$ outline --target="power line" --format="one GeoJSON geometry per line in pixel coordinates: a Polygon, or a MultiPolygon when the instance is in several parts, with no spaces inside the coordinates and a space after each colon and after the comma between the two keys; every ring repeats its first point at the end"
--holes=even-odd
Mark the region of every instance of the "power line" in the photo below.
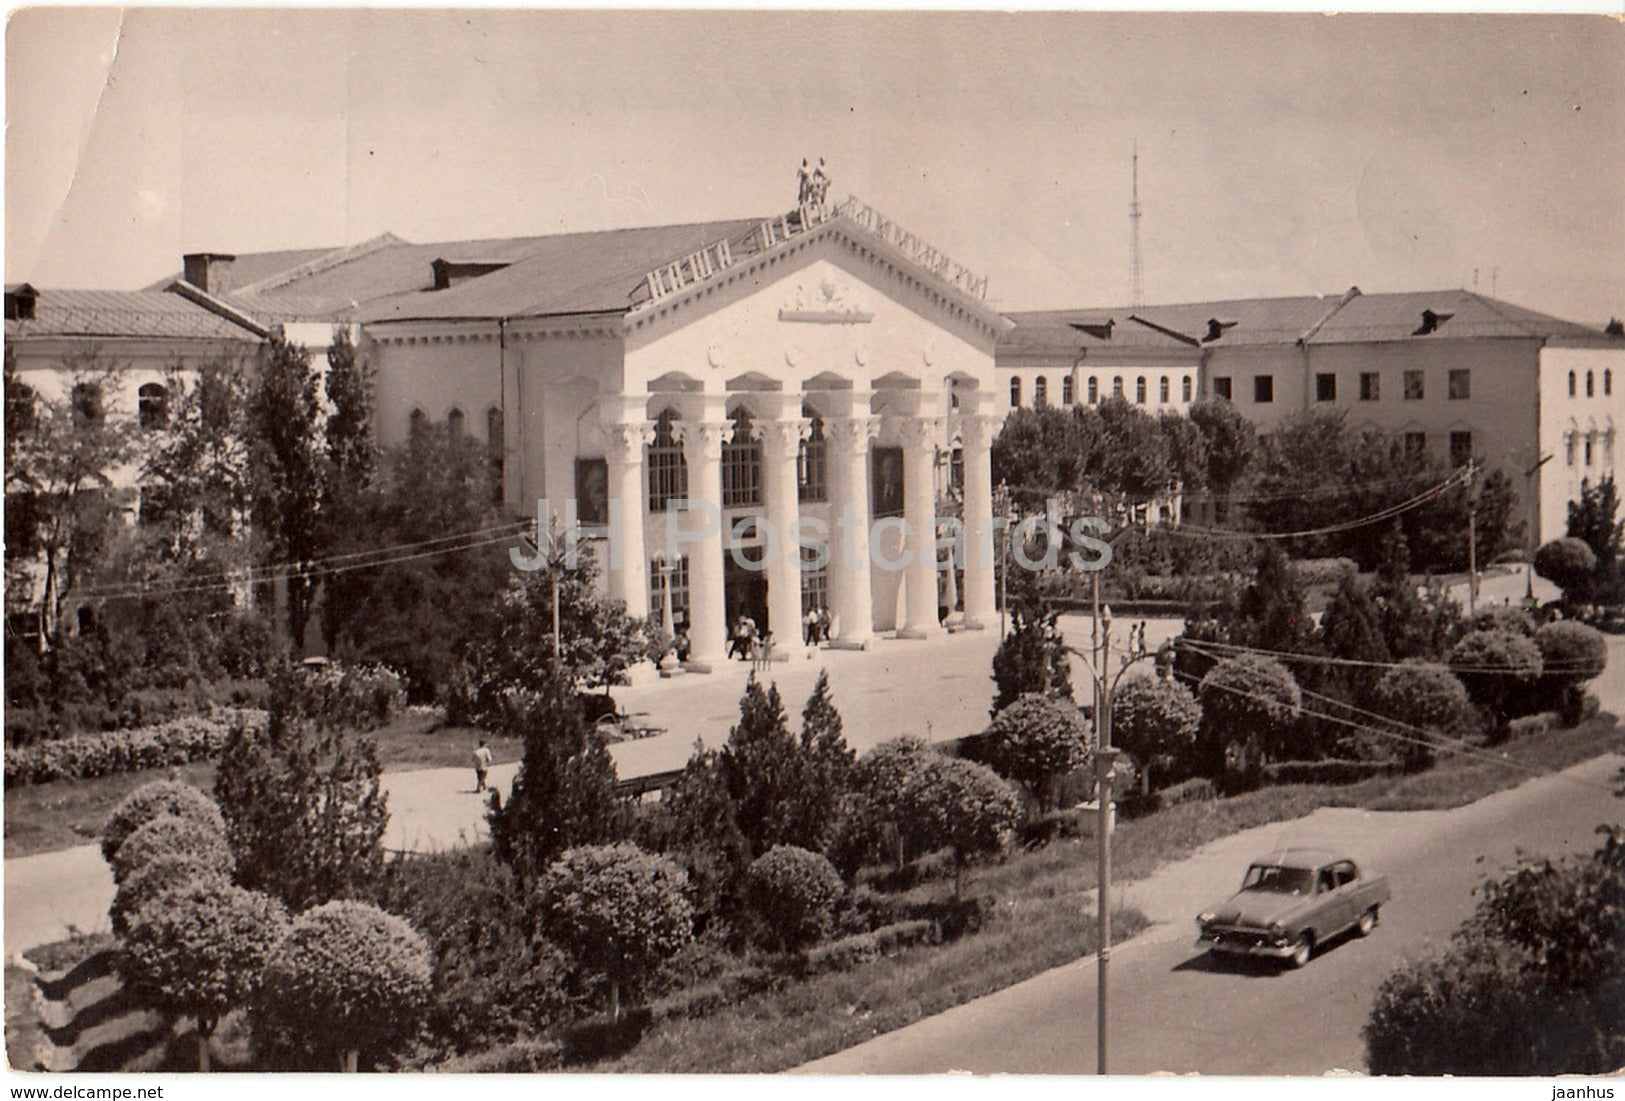
{"type": "Polygon", "coordinates": [[[1170,534],[1192,537],[1221,539],[1276,540],[1304,538],[1341,533],[1393,518],[1422,506],[1463,480],[1466,474],[1462,471],[1453,474],[1443,482],[1412,497],[1405,501],[1364,517],[1318,528],[1291,532],[1241,532],[1228,529],[1206,528],[1184,525],[1175,526],[1160,523],[1155,527],[1170,534]]]}
{"type": "MultiPolygon", "coordinates": [[[[1177,642],[1200,652],[1205,649],[1219,651],[1215,656],[1223,657],[1238,654],[1264,656],[1302,663],[1383,669],[1416,668],[1416,663],[1339,658],[1327,655],[1305,654],[1215,641],[1185,639],[1181,637],[1177,642]]],[[[1527,676],[1523,673],[1498,666],[1478,666],[1462,664],[1453,664],[1448,661],[1425,662],[1425,665],[1453,672],[1496,675],[1527,676]]],[[[1541,665],[1543,671],[1570,673],[1583,672],[1591,667],[1589,662],[1575,660],[1541,665]]]]}

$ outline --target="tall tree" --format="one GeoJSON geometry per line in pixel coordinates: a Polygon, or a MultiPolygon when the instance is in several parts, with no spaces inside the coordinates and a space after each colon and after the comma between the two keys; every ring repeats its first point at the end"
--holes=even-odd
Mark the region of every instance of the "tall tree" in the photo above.
{"type": "Polygon", "coordinates": [[[320,424],[319,379],[306,348],[290,343],[280,329],[272,334],[268,351],[249,394],[247,425],[249,433],[252,510],[256,530],[265,545],[269,561],[284,566],[290,646],[295,655],[301,653],[316,583],[309,566],[321,549],[320,515],[323,463],[320,424]]]}
{"type": "Polygon", "coordinates": [[[1621,552],[1625,537],[1625,519],[1618,516],[1620,502],[1614,477],[1610,474],[1594,485],[1582,480],[1580,498],[1569,503],[1566,536],[1584,541],[1591,549],[1596,560],[1588,595],[1593,602],[1612,603],[1625,597],[1625,581],[1621,572],[1621,552]]]}
{"type": "Polygon", "coordinates": [[[793,809],[804,785],[805,761],[795,736],[790,732],[786,714],[776,684],[765,688],[753,675],[740,701],[740,717],[720,755],[719,768],[734,805],[736,822],[750,846],[752,859],[779,844],[796,843],[793,837],[793,809]]]}
{"type": "Polygon", "coordinates": [[[1255,426],[1237,411],[1230,402],[1217,398],[1205,398],[1191,405],[1188,415],[1203,436],[1207,487],[1215,497],[1217,519],[1222,523],[1228,519],[1230,510],[1229,497],[1250,472],[1257,454],[1257,438],[1255,426]]]}
{"type": "Polygon", "coordinates": [[[827,671],[821,671],[803,710],[799,746],[803,761],[803,777],[800,792],[795,800],[790,831],[791,843],[817,852],[826,848],[838,816],[841,799],[847,790],[856,755],[846,742],[842,718],[831,697],[827,671]]]}
{"type": "Polygon", "coordinates": [[[1383,640],[1393,661],[1436,656],[1426,627],[1427,613],[1410,572],[1408,546],[1400,525],[1395,521],[1378,541],[1379,557],[1371,594],[1383,640]]]}
{"type": "MultiPolygon", "coordinates": [[[[373,509],[370,497],[379,457],[372,427],[373,381],[370,365],[360,357],[345,325],[336,326],[329,348],[324,387],[330,412],[325,423],[326,462],[322,474],[321,517],[321,545],[326,554],[342,554],[363,549],[368,545],[391,545],[377,542],[380,532],[371,522],[373,509]]],[[[324,632],[331,646],[356,617],[355,572],[329,575],[323,583],[322,606],[324,632]]]]}

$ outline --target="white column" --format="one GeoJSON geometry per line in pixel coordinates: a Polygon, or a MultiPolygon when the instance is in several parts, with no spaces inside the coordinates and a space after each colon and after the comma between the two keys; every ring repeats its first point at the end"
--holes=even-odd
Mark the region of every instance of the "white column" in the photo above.
{"type": "Polygon", "coordinates": [[[767,547],[768,615],[775,652],[797,654],[804,649],[801,619],[801,565],[796,526],[799,515],[797,460],[800,443],[810,434],[810,420],[796,418],[757,422],[762,446],[765,520],[773,535],[767,547]]]}
{"type": "Polygon", "coordinates": [[[941,632],[938,616],[938,575],[936,545],[936,513],[935,468],[936,448],[944,433],[944,421],[936,417],[914,417],[901,421],[904,456],[904,516],[907,532],[907,561],[905,573],[905,619],[898,638],[926,638],[941,632]]]}
{"type": "Polygon", "coordinates": [[[839,624],[835,647],[867,647],[873,636],[873,603],[869,536],[871,526],[868,459],[870,443],[878,433],[878,418],[861,416],[825,419],[825,439],[831,486],[830,558],[827,566],[832,614],[839,624]]]}
{"type": "Polygon", "coordinates": [[[711,664],[726,660],[726,621],[720,500],[722,446],[731,436],[733,423],[725,421],[683,421],[674,425],[683,445],[687,470],[689,509],[679,517],[685,536],[680,548],[689,560],[689,632],[692,668],[708,670],[711,664]]]}
{"type": "Polygon", "coordinates": [[[610,554],[607,572],[608,591],[611,597],[623,601],[629,614],[640,617],[648,613],[648,556],[645,549],[644,524],[646,498],[643,473],[646,445],[653,440],[653,426],[646,421],[607,423],[603,429],[608,440],[607,458],[611,515],[610,536],[610,554]]]}
{"type": "Polygon", "coordinates": [[[983,629],[996,619],[995,596],[995,563],[990,456],[991,441],[1001,418],[980,414],[967,414],[961,420],[961,438],[964,484],[963,489],[964,557],[964,623],[967,629],[983,629]]]}

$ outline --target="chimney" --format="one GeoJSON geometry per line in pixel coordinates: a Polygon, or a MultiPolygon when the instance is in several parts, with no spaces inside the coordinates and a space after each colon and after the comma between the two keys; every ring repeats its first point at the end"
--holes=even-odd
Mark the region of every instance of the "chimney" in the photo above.
{"type": "Polygon", "coordinates": [[[183,277],[187,282],[209,294],[218,296],[229,292],[232,288],[232,269],[235,259],[235,255],[210,253],[194,253],[183,256],[183,277]]]}

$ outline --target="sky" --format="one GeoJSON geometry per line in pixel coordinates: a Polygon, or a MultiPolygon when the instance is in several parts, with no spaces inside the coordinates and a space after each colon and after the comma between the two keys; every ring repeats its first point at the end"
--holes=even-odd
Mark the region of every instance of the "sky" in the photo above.
{"type": "Polygon", "coordinates": [[[178,270],[183,252],[339,247],[388,231],[421,242],[773,215],[792,206],[801,158],[825,157],[837,198],[852,193],[989,280],[989,302],[1005,310],[1130,304],[1132,155],[1137,147],[1144,302],[1465,287],[1587,324],[1625,315],[1625,22],[1607,16],[1017,13],[26,9],[10,15],[6,46],[6,279],[48,287],[137,288],[178,270]]]}

